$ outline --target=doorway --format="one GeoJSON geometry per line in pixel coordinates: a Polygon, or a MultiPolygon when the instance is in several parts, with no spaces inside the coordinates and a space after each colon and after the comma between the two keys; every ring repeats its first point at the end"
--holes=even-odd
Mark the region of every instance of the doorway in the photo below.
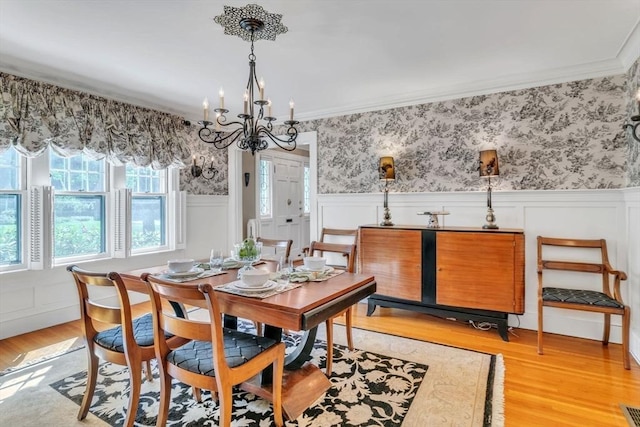
{"type": "MultiPolygon", "coordinates": [[[[247,225],[243,218],[243,199],[244,175],[242,165],[242,151],[234,146],[229,148],[228,153],[228,158],[229,208],[229,223],[228,240],[230,245],[241,240],[246,232],[247,225]]],[[[318,236],[317,188],[317,133],[313,131],[298,134],[297,145],[308,146],[309,152],[309,191],[310,211],[308,216],[309,228],[309,240],[315,240],[318,236]]],[[[250,173],[250,181],[257,182],[255,168],[250,173]]]]}

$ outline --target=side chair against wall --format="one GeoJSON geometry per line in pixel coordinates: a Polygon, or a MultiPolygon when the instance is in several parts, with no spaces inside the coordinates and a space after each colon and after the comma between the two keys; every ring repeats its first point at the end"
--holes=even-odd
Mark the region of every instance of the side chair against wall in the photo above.
{"type": "Polygon", "coordinates": [[[278,256],[279,260],[279,254],[278,249],[282,250],[282,254],[285,262],[289,261],[291,249],[294,240],[278,239],[267,239],[259,237],[255,240],[258,242],[262,242],[263,251],[262,252],[262,258],[269,258],[270,255],[265,253],[264,247],[273,248],[274,252],[273,256],[278,256]]]}
{"type": "MultiPolygon", "coordinates": [[[[348,244],[357,244],[358,234],[359,229],[343,229],[329,228],[323,227],[320,235],[319,242],[348,244]]],[[[302,250],[304,255],[307,256],[309,252],[309,247],[307,247],[302,250]]],[[[318,255],[323,256],[322,253],[318,255]]]]}
{"type": "Polygon", "coordinates": [[[609,262],[606,243],[605,239],[593,240],[554,238],[537,236],[538,310],[538,354],[543,354],[543,307],[553,307],[601,313],[604,313],[604,322],[603,345],[607,345],[609,341],[611,314],[622,315],[622,337],[623,363],[625,369],[630,369],[629,342],[630,310],[623,302],[620,291],[620,283],[628,278],[623,271],[614,270],[609,262]],[[602,276],[602,290],[591,290],[583,283],[575,287],[568,288],[556,287],[549,287],[543,279],[544,270],[553,270],[569,272],[575,275],[575,280],[586,279],[585,275],[576,275],[573,273],[597,274],[602,276]],[[597,251],[599,256],[599,262],[565,261],[549,258],[546,254],[552,247],[582,250],[586,257],[585,249],[589,252],[597,251]],[[611,286],[611,276],[614,280],[611,286]]]}
{"type": "MultiPolygon", "coordinates": [[[[348,272],[353,273],[355,269],[355,264],[356,244],[343,244],[312,241],[309,248],[309,254],[312,255],[331,253],[342,255],[346,257],[346,266],[343,268],[348,272]]],[[[333,323],[334,319],[344,314],[346,315],[346,332],[348,348],[354,350],[352,334],[352,306],[325,321],[326,323],[327,347],[326,374],[331,375],[332,370],[333,348],[333,323]]]]}
{"type": "Polygon", "coordinates": [[[220,406],[220,426],[230,426],[233,400],[232,387],[251,379],[269,366],[273,366],[273,381],[272,388],[274,421],[277,426],[283,426],[281,399],[284,362],[284,343],[267,338],[230,329],[224,328],[215,290],[208,284],[178,284],[164,281],[144,273],[141,278],[148,283],[151,291],[156,353],[161,380],[160,402],[157,426],[166,426],[171,398],[171,386],[173,378],[197,388],[217,392],[220,406]],[[209,314],[209,319],[202,321],[177,317],[174,311],[166,303],[173,301],[187,305],[206,306],[209,314]],[[171,346],[165,338],[167,334],[188,339],[187,343],[178,347],[171,346]]]}
{"type": "MultiPolygon", "coordinates": [[[[146,378],[152,380],[150,360],[155,358],[152,316],[148,314],[133,319],[128,294],[123,281],[123,276],[115,272],[106,273],[98,273],[82,270],[71,264],[67,269],[73,275],[78,291],[80,306],[81,322],[88,358],[87,386],[78,415],[78,420],[84,420],[89,410],[96,386],[99,359],[128,367],[130,379],[129,401],[124,426],[133,426],[137,411],[142,379],[142,363],[146,364],[146,378]],[[115,288],[119,304],[110,306],[101,301],[94,300],[89,294],[97,288],[115,288]],[[100,325],[118,325],[107,329],[100,325]]],[[[176,339],[171,339],[172,345],[177,343],[176,339]]]]}

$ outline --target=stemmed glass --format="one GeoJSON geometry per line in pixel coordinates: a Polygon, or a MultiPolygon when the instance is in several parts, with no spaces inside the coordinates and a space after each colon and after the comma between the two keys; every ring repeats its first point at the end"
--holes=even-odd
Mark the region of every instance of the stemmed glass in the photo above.
{"type": "Polygon", "coordinates": [[[243,267],[238,270],[238,278],[241,278],[244,271],[251,269],[253,269],[252,264],[257,261],[261,259],[262,242],[255,242],[253,248],[254,248],[249,254],[243,255],[243,243],[234,244],[234,254],[235,260],[243,264],[243,267]]]}

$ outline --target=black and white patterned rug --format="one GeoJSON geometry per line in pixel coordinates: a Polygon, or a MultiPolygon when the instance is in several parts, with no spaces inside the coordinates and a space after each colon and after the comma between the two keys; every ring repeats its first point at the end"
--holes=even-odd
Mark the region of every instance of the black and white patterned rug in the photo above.
{"type": "MultiPolygon", "coordinates": [[[[335,345],[334,350],[333,374],[330,378],[332,385],[323,398],[318,401],[295,420],[286,422],[288,426],[399,426],[412,403],[428,369],[427,365],[360,350],[349,351],[346,347],[335,345]]],[[[111,425],[118,426],[123,424],[129,391],[128,370],[121,366],[103,362],[100,367],[99,378],[90,412],[111,425]]],[[[208,392],[203,392],[202,403],[195,402],[189,386],[174,380],[168,426],[218,426],[219,408],[208,392]]],[[[270,426],[273,419],[270,403],[252,394],[234,389],[233,426],[270,426]]],[[[159,383],[154,365],[154,382],[143,381],[136,422],[140,426],[155,425],[159,401],[159,383]]],[[[86,386],[86,369],[50,384],[56,391],[80,405],[86,386]]],[[[326,345],[324,341],[316,340],[310,361],[324,370],[326,357],[326,345]]],[[[286,338],[287,347],[290,348],[299,341],[299,336],[293,335],[286,338]]]]}

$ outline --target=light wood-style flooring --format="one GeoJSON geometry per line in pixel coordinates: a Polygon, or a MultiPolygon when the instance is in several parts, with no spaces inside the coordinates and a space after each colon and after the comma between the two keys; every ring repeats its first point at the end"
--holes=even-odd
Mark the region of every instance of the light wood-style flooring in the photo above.
{"type": "MultiPolygon", "coordinates": [[[[628,426],[618,404],[623,403],[640,408],[640,368],[634,359],[630,370],[625,370],[622,364],[621,345],[602,346],[600,342],[549,334],[545,334],[545,355],[539,356],[536,350],[536,331],[514,329],[509,342],[504,342],[495,330],[485,331],[474,329],[471,325],[398,309],[378,308],[371,317],[366,317],[366,304],[359,304],[354,314],[354,323],[356,327],[495,354],[500,353],[504,356],[506,371],[505,380],[506,426],[628,426]]],[[[0,341],[0,370],[82,344],[80,324],[76,321],[0,341]]],[[[149,309],[145,303],[136,307],[137,313],[149,309]]]]}

